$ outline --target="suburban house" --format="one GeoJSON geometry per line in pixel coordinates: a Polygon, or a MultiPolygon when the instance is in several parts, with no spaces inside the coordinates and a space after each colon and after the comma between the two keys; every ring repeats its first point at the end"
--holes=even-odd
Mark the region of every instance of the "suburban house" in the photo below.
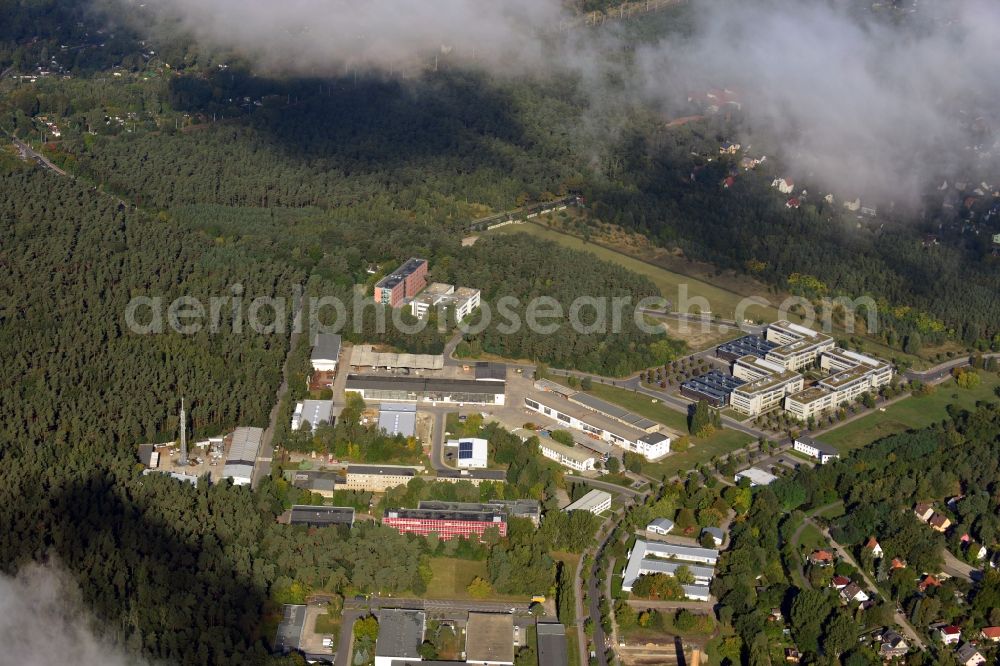
{"type": "Polygon", "coordinates": [[[801,203],[800,199],[795,197],[791,197],[786,202],[786,208],[794,209],[798,209],[800,207],[801,203]]]}
{"type": "Polygon", "coordinates": [[[917,587],[920,592],[924,592],[928,589],[932,587],[940,587],[941,583],[935,576],[928,574],[921,580],[917,587]]]}
{"type": "Polygon", "coordinates": [[[832,587],[837,590],[841,590],[845,588],[852,583],[851,579],[843,576],[834,576],[831,583],[832,587]]]}
{"type": "Polygon", "coordinates": [[[894,631],[888,631],[882,636],[879,654],[884,658],[890,658],[904,656],[909,650],[909,646],[900,634],[894,631]]]}
{"type": "Polygon", "coordinates": [[[898,558],[893,558],[890,566],[891,570],[894,570],[906,568],[906,562],[898,558]]]}
{"type": "Polygon", "coordinates": [[[794,440],[793,446],[794,450],[816,459],[823,465],[830,461],[839,458],[839,452],[831,446],[806,435],[801,435],[794,440]]]}
{"type": "Polygon", "coordinates": [[[933,506],[928,503],[918,503],[914,509],[914,513],[918,519],[925,523],[929,521],[934,514],[933,506]]]}
{"type": "Polygon", "coordinates": [[[721,528],[709,526],[702,529],[701,536],[710,535],[713,541],[714,547],[719,547],[723,544],[724,538],[724,533],[721,528]]]}
{"type": "Polygon", "coordinates": [[[1000,626],[984,627],[981,632],[981,636],[984,640],[988,640],[992,642],[1000,642],[1000,626]]]}
{"type": "Polygon", "coordinates": [[[832,566],[834,559],[833,554],[825,550],[818,550],[809,555],[809,563],[816,566],[832,566]]]}
{"type": "Polygon", "coordinates": [[[794,181],[790,178],[779,178],[772,181],[772,187],[776,188],[783,194],[791,194],[794,190],[794,181]]]}
{"type": "Polygon", "coordinates": [[[965,643],[956,650],[955,655],[959,663],[963,666],[980,666],[986,663],[985,657],[977,650],[976,646],[970,643],[965,643]]]}
{"type": "Polygon", "coordinates": [[[936,532],[945,533],[952,523],[948,517],[938,513],[934,513],[929,520],[928,523],[936,532]]]}
{"type": "Polygon", "coordinates": [[[882,548],[874,536],[871,536],[864,546],[865,550],[871,553],[874,558],[878,559],[882,558],[884,553],[882,548]]]}
{"type": "Polygon", "coordinates": [[[856,583],[852,582],[840,591],[840,596],[843,602],[847,604],[854,603],[852,602],[862,603],[869,600],[868,594],[856,583]]]}
{"type": "Polygon", "coordinates": [[[937,636],[942,643],[946,645],[958,644],[961,639],[961,631],[960,627],[953,625],[948,625],[937,628],[937,636]]]}

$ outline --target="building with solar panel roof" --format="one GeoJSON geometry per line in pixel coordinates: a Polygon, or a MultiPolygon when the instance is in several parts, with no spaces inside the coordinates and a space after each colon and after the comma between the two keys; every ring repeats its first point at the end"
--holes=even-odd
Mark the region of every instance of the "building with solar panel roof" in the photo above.
{"type": "Polygon", "coordinates": [[[488,465],[488,447],[487,440],[478,438],[464,438],[457,440],[449,440],[446,446],[457,448],[456,461],[457,467],[467,469],[473,468],[474,469],[486,468],[488,465]]]}

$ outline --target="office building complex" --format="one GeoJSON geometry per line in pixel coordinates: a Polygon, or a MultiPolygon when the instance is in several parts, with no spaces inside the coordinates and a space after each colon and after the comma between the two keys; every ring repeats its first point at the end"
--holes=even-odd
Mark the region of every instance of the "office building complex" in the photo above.
{"type": "Polygon", "coordinates": [[[422,292],[411,299],[410,304],[411,313],[422,320],[434,308],[439,308],[453,313],[456,320],[461,321],[479,307],[481,300],[480,290],[464,287],[457,288],[453,285],[438,283],[432,283],[422,292]]]}
{"type": "Polygon", "coordinates": [[[387,509],[382,519],[382,524],[393,528],[402,533],[410,533],[428,536],[433,533],[443,540],[462,538],[480,540],[487,529],[496,529],[500,537],[507,536],[507,513],[488,506],[482,508],[470,509],[454,509],[450,508],[440,509],[421,508],[415,509],[387,509]]]}

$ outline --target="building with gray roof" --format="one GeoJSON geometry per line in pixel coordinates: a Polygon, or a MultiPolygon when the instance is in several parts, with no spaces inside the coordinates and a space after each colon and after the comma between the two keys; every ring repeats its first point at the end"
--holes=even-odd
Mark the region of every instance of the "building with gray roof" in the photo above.
{"type": "Polygon", "coordinates": [[[230,446],[222,474],[223,478],[230,478],[235,485],[250,485],[264,430],[260,428],[254,427],[240,427],[233,432],[230,446]]]}
{"type": "Polygon", "coordinates": [[[342,345],[341,335],[337,334],[329,334],[317,333],[314,338],[311,356],[311,362],[314,369],[318,371],[335,371],[336,369],[342,345]]]}
{"type": "Polygon", "coordinates": [[[397,659],[420,660],[419,647],[423,641],[426,619],[424,611],[396,609],[385,609],[377,612],[379,631],[376,643],[375,658],[375,666],[387,666],[397,659]]]}
{"type": "Polygon", "coordinates": [[[296,431],[302,428],[307,422],[313,430],[322,423],[332,424],[333,400],[310,400],[301,401],[297,403],[291,419],[291,430],[296,431]]]}
{"type": "Polygon", "coordinates": [[[390,435],[401,435],[405,437],[411,437],[415,436],[416,416],[416,406],[411,404],[397,403],[382,403],[379,408],[378,427],[390,435]]]}
{"type": "Polygon", "coordinates": [[[569,661],[565,627],[562,623],[548,622],[541,622],[536,625],[538,658],[538,663],[547,666],[568,666],[569,661]]]}

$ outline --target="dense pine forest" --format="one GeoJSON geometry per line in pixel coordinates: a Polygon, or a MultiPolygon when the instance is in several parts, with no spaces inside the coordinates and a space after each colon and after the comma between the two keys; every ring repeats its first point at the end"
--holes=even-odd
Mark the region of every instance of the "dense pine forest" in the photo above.
{"type": "MultiPolygon", "coordinates": [[[[763,172],[721,194],[719,183],[734,165],[726,158],[707,161],[732,129],[720,119],[668,130],[660,113],[630,105],[594,112],[581,82],[571,77],[519,82],[448,67],[407,80],[368,76],[280,79],[256,74],[232,54],[209,53],[182,39],[155,44],[75,2],[0,1],[0,264],[4,276],[0,309],[0,570],[11,574],[30,561],[49,560],[70,573],[102,634],[154,662],[204,664],[282,662],[269,656],[276,605],[318,590],[341,598],[360,592],[419,593],[426,590],[430,555],[488,560],[489,584],[503,592],[532,593],[566,583],[549,551],[582,551],[597,528],[593,520],[554,513],[542,531],[515,524],[510,537],[491,550],[423,541],[370,525],[349,531],[288,529],[274,519],[298,495],[280,478],[266,480],[258,491],[139,476],[135,445],[176,438],[178,399],[185,396],[196,438],[267,422],[290,343],[287,334],[235,333],[230,325],[192,335],[131,333],[123,315],[134,297],[231,297],[237,284],[242,294],[289,299],[276,317],[290,325],[294,290],[348,300],[411,255],[429,259],[431,279],[481,288],[485,303],[550,295],[565,304],[580,296],[644,298],[658,292],[646,277],[524,234],[486,235],[463,247],[463,225],[481,215],[574,192],[585,198],[584,218],[614,223],[687,255],[788,288],[795,272],[815,276],[824,294],[873,295],[891,310],[886,342],[899,348],[917,332],[928,342],[957,337],[970,346],[1000,348],[1000,271],[986,241],[997,223],[976,235],[941,233],[941,244],[925,248],[920,239],[941,220],[886,216],[884,225],[858,225],[821,204],[788,211],[763,172]],[[9,137],[27,140],[69,173],[63,177],[18,159],[9,137]],[[57,74],[22,81],[43,67],[57,74]],[[612,116],[613,131],[598,130],[612,116]]],[[[900,535],[890,542],[914,567],[933,563],[932,541],[892,512],[911,501],[982,487],[990,497],[961,509],[963,524],[980,541],[997,538],[997,410],[985,407],[924,432],[893,437],[840,463],[757,494],[726,492],[748,517],[736,530],[715,591],[741,634],[735,652],[750,651],[770,606],[796,604],[781,566],[779,510],[814,507],[843,494],[855,519],[833,527],[849,543],[881,529],[900,535]],[[763,593],[751,578],[766,574],[763,593]]],[[[666,363],[684,351],[681,343],[639,330],[626,306],[620,333],[576,333],[563,323],[557,334],[501,333],[495,325],[463,339],[461,355],[493,354],[615,376],[666,363]]],[[[506,487],[426,487],[416,482],[391,498],[406,506],[421,498],[534,497],[553,510],[566,481],[509,432],[487,431],[494,460],[509,467],[506,487]]],[[[441,353],[455,322],[435,322],[416,335],[377,329],[375,307],[342,322],[347,341],[384,343],[404,351],[441,353]]],[[[349,421],[301,445],[335,453],[359,442],[390,447],[349,421]]],[[[721,490],[692,491],[686,509],[711,525],[721,490]]],[[[819,613],[866,625],[882,617],[841,618],[828,598],[799,602],[801,618],[819,613]]],[[[806,622],[794,632],[813,653],[825,652],[830,637],[806,622]]],[[[912,614],[918,599],[901,584],[894,595],[912,614]]],[[[648,20],[630,29],[644,34],[662,27],[648,20]]],[[[586,10],[613,6],[614,2],[585,2],[586,10]]]]}

